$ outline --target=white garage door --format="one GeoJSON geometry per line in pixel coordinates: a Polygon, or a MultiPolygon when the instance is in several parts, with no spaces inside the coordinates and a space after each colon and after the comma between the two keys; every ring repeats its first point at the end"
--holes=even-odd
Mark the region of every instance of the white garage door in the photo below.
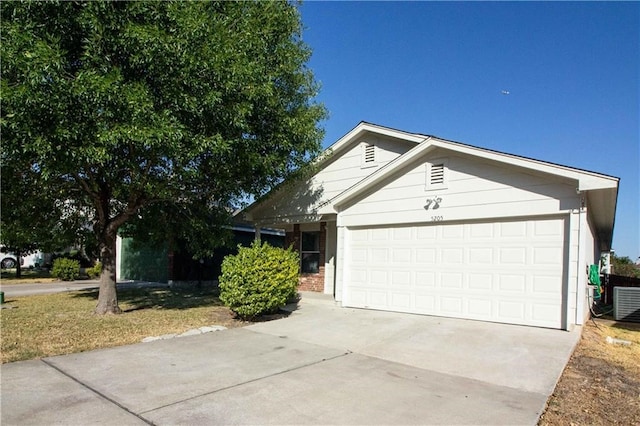
{"type": "Polygon", "coordinates": [[[365,228],[349,228],[347,232],[343,306],[366,308],[556,328],[562,328],[564,251],[564,218],[482,223],[446,224],[365,228]]]}

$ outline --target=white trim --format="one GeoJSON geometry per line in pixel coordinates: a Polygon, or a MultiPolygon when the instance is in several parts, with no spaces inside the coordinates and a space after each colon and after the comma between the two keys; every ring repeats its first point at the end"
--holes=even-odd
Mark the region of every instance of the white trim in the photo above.
{"type": "Polygon", "coordinates": [[[335,264],[336,266],[337,250],[337,230],[335,222],[325,222],[325,246],[324,293],[327,294],[334,294],[336,271],[335,264]]]}
{"type": "Polygon", "coordinates": [[[585,314],[585,303],[589,303],[586,299],[588,295],[587,280],[586,243],[587,234],[589,233],[588,227],[586,211],[585,207],[581,207],[578,212],[578,224],[579,228],[578,235],[578,255],[577,270],[576,306],[575,325],[583,325],[585,314]]]}
{"type": "Polygon", "coordinates": [[[348,251],[345,246],[347,240],[345,236],[347,229],[341,226],[337,226],[336,256],[335,286],[335,290],[334,297],[337,303],[343,301],[343,285],[346,273],[344,268],[345,262],[349,261],[348,255],[348,251]]]}
{"type": "MultiPolygon", "coordinates": [[[[361,137],[366,133],[369,132],[393,138],[400,139],[418,144],[425,140],[425,136],[401,131],[388,128],[364,122],[360,122],[359,124],[337,141],[324,151],[334,154],[341,152],[345,148],[352,143],[352,141],[361,137]]],[[[318,158],[325,158],[323,154],[318,158]]]]}
{"type": "Polygon", "coordinates": [[[506,164],[573,180],[577,183],[576,191],[600,189],[617,189],[619,179],[613,177],[545,162],[493,151],[439,139],[433,137],[429,137],[420,144],[373,173],[350,188],[334,197],[331,201],[334,206],[338,207],[348,202],[372,186],[382,181],[394,173],[399,169],[409,164],[413,164],[421,156],[434,149],[439,148],[506,164]]]}

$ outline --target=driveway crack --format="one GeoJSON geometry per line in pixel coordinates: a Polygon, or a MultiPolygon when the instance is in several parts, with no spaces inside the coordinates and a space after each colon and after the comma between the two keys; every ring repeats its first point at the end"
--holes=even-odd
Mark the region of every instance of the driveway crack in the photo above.
{"type": "Polygon", "coordinates": [[[85,383],[79,380],[62,369],[44,359],[41,359],[41,363],[42,362],[80,385],[91,392],[106,400],[139,419],[145,423],[151,425],[155,424],[140,416],[139,414],[132,411],[130,409],[104,394],[85,383]]]}
{"type": "MultiPolygon", "coordinates": [[[[263,376],[221,388],[177,401],[172,402],[168,404],[144,411],[140,413],[140,415],[149,413],[199,398],[242,386],[248,384],[273,377],[315,365],[352,354],[353,352],[346,350],[344,353],[334,356],[323,358],[317,361],[312,362],[263,376]]],[[[146,420],[145,421],[150,424],[154,424],[146,420]]]]}

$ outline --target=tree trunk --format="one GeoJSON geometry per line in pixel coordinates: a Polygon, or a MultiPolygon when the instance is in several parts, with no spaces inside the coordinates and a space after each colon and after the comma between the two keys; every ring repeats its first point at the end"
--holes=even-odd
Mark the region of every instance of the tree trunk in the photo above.
{"type": "Polygon", "coordinates": [[[102,271],[100,277],[100,286],[99,290],[98,303],[95,309],[95,314],[115,314],[122,313],[118,305],[116,286],[116,233],[110,233],[104,232],[100,242],[100,257],[102,265],[102,271]]]}
{"type": "Polygon", "coordinates": [[[21,261],[22,257],[22,253],[20,250],[16,250],[15,254],[16,256],[16,278],[19,279],[21,278],[22,274],[21,261]]]}

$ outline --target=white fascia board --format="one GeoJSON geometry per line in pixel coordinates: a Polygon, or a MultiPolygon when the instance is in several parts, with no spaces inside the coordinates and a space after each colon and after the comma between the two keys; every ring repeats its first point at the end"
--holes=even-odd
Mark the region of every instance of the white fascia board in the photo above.
{"type": "Polygon", "coordinates": [[[428,136],[422,136],[422,142],[418,145],[382,168],[330,200],[331,204],[338,210],[340,206],[352,199],[371,186],[380,182],[405,165],[409,164],[429,150],[436,148],[440,148],[467,155],[480,158],[569,179],[576,181],[578,185],[576,190],[581,191],[600,189],[617,189],[619,180],[618,178],[533,159],[485,149],[428,136]]]}
{"type": "Polygon", "coordinates": [[[512,165],[523,168],[567,178],[578,182],[577,190],[584,191],[588,190],[601,189],[617,188],[619,180],[618,178],[597,173],[573,168],[533,159],[471,146],[449,141],[436,140],[433,144],[448,149],[462,153],[512,165]]]}
{"type": "MultiPolygon", "coordinates": [[[[316,166],[331,158],[350,146],[355,141],[361,137],[366,133],[372,133],[419,144],[425,140],[425,136],[401,131],[368,123],[363,121],[333,144],[326,149],[315,158],[312,163],[316,166]]],[[[248,220],[252,220],[252,212],[266,201],[273,196],[284,196],[284,193],[278,194],[272,192],[257,200],[241,211],[248,220]]],[[[324,205],[332,203],[328,201],[324,205]]]]}
{"type": "Polygon", "coordinates": [[[336,196],[330,202],[338,212],[339,206],[344,204],[371,186],[381,182],[397,169],[410,162],[425,151],[433,146],[430,142],[432,141],[432,137],[423,137],[420,144],[402,155],[398,157],[367,177],[336,196]]]}
{"type": "MultiPolygon", "coordinates": [[[[339,152],[344,148],[350,145],[355,140],[361,137],[363,134],[368,132],[416,143],[417,144],[425,140],[425,136],[405,132],[364,122],[360,122],[359,124],[337,141],[325,150],[323,154],[327,152],[334,154],[339,152]]],[[[325,156],[321,154],[318,158],[322,158],[325,156]]]]}

